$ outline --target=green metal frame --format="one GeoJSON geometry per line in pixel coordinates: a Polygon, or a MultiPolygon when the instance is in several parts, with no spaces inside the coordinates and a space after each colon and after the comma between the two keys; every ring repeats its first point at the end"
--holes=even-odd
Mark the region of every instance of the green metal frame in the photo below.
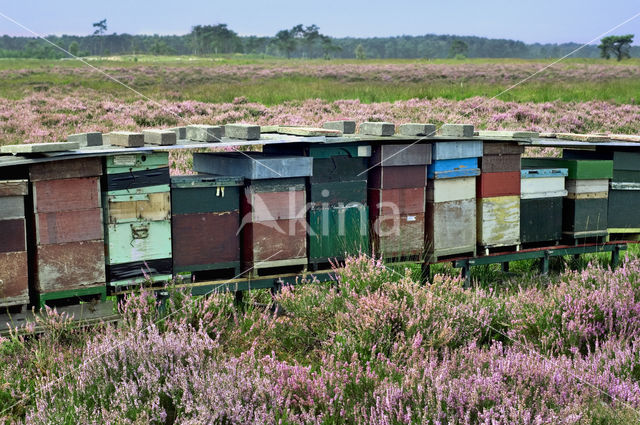
{"type": "Polygon", "coordinates": [[[106,301],[107,289],[105,285],[100,286],[96,286],[88,288],[82,288],[62,291],[37,294],[37,304],[40,308],[44,308],[47,301],[48,301],[80,297],[94,295],[99,295],[101,301],[106,301]]]}

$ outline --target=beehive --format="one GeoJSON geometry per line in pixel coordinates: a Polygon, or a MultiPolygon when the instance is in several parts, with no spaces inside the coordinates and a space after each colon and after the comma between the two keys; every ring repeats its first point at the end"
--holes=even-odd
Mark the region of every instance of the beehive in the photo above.
{"type": "Polygon", "coordinates": [[[2,180],[0,184],[0,307],[5,307],[17,305],[25,306],[29,301],[28,276],[28,265],[25,214],[25,197],[28,193],[28,180],[2,180]]]}
{"type": "Polygon", "coordinates": [[[563,197],[567,195],[565,188],[566,169],[526,169],[521,171],[521,187],[520,238],[522,243],[556,242],[562,239],[562,213],[563,197]]]}

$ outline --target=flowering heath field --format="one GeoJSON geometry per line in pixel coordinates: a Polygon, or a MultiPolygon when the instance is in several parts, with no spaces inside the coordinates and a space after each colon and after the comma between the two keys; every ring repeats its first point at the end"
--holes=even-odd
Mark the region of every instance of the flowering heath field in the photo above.
{"type": "Polygon", "coordinates": [[[0,347],[0,407],[6,423],[51,424],[103,423],[108,424],[612,424],[636,424],[640,418],[640,260],[628,259],[615,272],[592,264],[580,272],[565,272],[545,286],[524,282],[508,289],[483,285],[465,291],[457,278],[438,275],[426,286],[384,267],[380,261],[364,256],[348,259],[334,281],[285,287],[272,298],[264,293],[246,294],[244,308],[236,308],[232,293],[196,298],[169,287],[172,297],[162,309],[149,291],[128,297],[120,307],[123,324],[81,331],[72,327],[68,319],[54,313],[41,324],[46,332],[39,337],[17,336],[5,339],[0,347]]]}

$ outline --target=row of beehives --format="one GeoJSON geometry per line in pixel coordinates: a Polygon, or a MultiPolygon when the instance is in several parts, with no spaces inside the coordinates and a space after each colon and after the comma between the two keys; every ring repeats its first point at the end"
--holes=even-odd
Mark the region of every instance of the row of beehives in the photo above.
{"type": "Polygon", "coordinates": [[[311,265],[320,266],[332,259],[362,251],[396,259],[437,259],[475,253],[475,249],[559,241],[564,235],[578,240],[607,233],[640,232],[636,206],[640,201],[640,163],[635,153],[590,153],[565,150],[565,159],[525,159],[521,170],[522,147],[515,144],[466,140],[407,145],[397,144],[356,144],[266,145],[264,153],[195,154],[194,168],[203,175],[170,177],[167,153],[139,153],[31,164],[27,181],[0,184],[0,299],[0,305],[24,304],[29,300],[28,275],[32,282],[32,302],[40,304],[52,299],[104,295],[107,287],[117,288],[147,280],[165,280],[178,273],[223,270],[235,276],[245,271],[258,275],[311,265]]]}

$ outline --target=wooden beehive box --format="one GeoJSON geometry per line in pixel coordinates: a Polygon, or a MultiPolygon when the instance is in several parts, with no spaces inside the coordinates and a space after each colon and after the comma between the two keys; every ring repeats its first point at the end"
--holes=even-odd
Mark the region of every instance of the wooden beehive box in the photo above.
{"type": "Polygon", "coordinates": [[[35,164],[31,165],[29,171],[33,195],[33,210],[36,235],[35,245],[34,274],[35,288],[40,299],[63,298],[73,296],[80,290],[87,294],[94,290],[96,294],[104,293],[105,271],[105,263],[102,214],[100,192],[100,176],[102,172],[102,162],[100,158],[83,158],[35,164]]]}
{"type": "Polygon", "coordinates": [[[384,189],[395,189],[408,188],[423,187],[427,185],[427,165],[411,165],[413,166],[393,167],[386,167],[380,166],[372,168],[369,172],[368,185],[369,188],[384,189]]]}
{"type": "Polygon", "coordinates": [[[521,171],[521,199],[538,198],[545,198],[564,197],[568,193],[565,188],[565,179],[568,173],[566,169],[525,169],[521,171]]]}
{"type": "Polygon", "coordinates": [[[464,253],[475,253],[476,247],[476,177],[464,177],[463,178],[439,179],[431,180],[426,190],[425,237],[425,248],[432,262],[441,257],[464,253]]]}
{"type": "Polygon", "coordinates": [[[374,214],[379,216],[420,213],[425,213],[425,201],[426,187],[417,187],[415,188],[391,189],[369,189],[369,193],[368,200],[370,209],[374,214]]]}
{"type": "Polygon", "coordinates": [[[480,198],[477,199],[477,240],[479,245],[486,248],[517,245],[520,243],[520,196],[500,196],[502,197],[480,198]]]}
{"type": "Polygon", "coordinates": [[[596,193],[589,193],[587,194],[579,194],[572,198],[568,197],[564,197],[563,208],[563,232],[568,235],[574,238],[580,238],[606,235],[608,226],[608,199],[604,194],[596,193]]]}
{"type": "Polygon", "coordinates": [[[439,141],[432,144],[432,161],[465,158],[478,158],[483,156],[483,142],[479,140],[467,140],[465,141],[439,141]]]}
{"type": "Polygon", "coordinates": [[[243,268],[250,269],[257,273],[260,269],[278,267],[305,265],[307,261],[306,220],[307,216],[305,178],[285,178],[283,179],[245,180],[244,194],[241,195],[242,257],[243,268]]]}
{"type": "Polygon", "coordinates": [[[611,179],[613,175],[613,161],[607,160],[581,160],[552,158],[522,158],[522,168],[566,168],[568,171],[567,179],[611,179]]]}
{"type": "Polygon", "coordinates": [[[16,305],[25,306],[29,301],[27,248],[25,214],[25,198],[28,194],[28,180],[2,180],[0,184],[0,307],[7,307],[16,305]]]}
{"type": "Polygon", "coordinates": [[[565,186],[566,169],[526,169],[521,171],[521,199],[520,226],[521,240],[523,244],[527,243],[556,242],[562,239],[563,205],[563,198],[567,193],[565,186]]]}
{"type": "Polygon", "coordinates": [[[610,233],[640,233],[640,198],[640,183],[636,183],[628,182],[624,183],[618,182],[612,182],[608,198],[608,227],[610,233]]]}
{"type": "Polygon", "coordinates": [[[450,178],[471,177],[480,175],[480,170],[478,167],[478,158],[473,157],[471,158],[459,158],[440,160],[434,160],[428,167],[428,179],[443,179],[450,178]]]}
{"type": "Polygon", "coordinates": [[[112,287],[118,287],[141,283],[148,279],[152,281],[166,281],[172,278],[172,252],[170,180],[168,162],[168,154],[164,152],[145,152],[141,153],[122,154],[106,157],[104,163],[103,190],[102,195],[104,212],[105,256],[108,283],[112,287]]]}
{"type": "Polygon", "coordinates": [[[171,178],[172,243],[173,273],[233,268],[238,275],[240,264],[240,192],[245,179],[238,177],[198,175],[199,176],[175,176],[171,178]]]}
{"type": "Polygon", "coordinates": [[[483,147],[483,156],[480,160],[480,166],[482,174],[487,173],[510,172],[519,172],[521,168],[521,155],[524,151],[524,147],[513,143],[508,143],[486,142],[485,140],[483,147]]]}
{"type": "Polygon", "coordinates": [[[419,144],[384,144],[375,146],[372,151],[372,155],[369,162],[369,167],[375,167],[380,166],[384,167],[399,166],[426,165],[431,164],[432,152],[432,148],[430,144],[419,144]]]}
{"type": "Polygon", "coordinates": [[[371,215],[372,239],[372,250],[375,255],[380,256],[386,259],[395,259],[400,260],[414,258],[422,258],[424,254],[424,232],[425,228],[424,217],[424,213],[408,214],[379,216],[371,215]]]}
{"type": "Polygon", "coordinates": [[[309,263],[323,263],[335,259],[343,259],[349,255],[356,255],[361,252],[369,254],[369,208],[365,205],[355,205],[348,207],[338,207],[314,209],[309,211],[309,263]]]}
{"type": "Polygon", "coordinates": [[[615,182],[631,182],[636,183],[640,182],[640,153],[627,150],[613,150],[605,148],[600,148],[603,150],[593,151],[578,150],[564,149],[562,158],[569,159],[613,160],[613,173],[612,180],[615,182]]]}

